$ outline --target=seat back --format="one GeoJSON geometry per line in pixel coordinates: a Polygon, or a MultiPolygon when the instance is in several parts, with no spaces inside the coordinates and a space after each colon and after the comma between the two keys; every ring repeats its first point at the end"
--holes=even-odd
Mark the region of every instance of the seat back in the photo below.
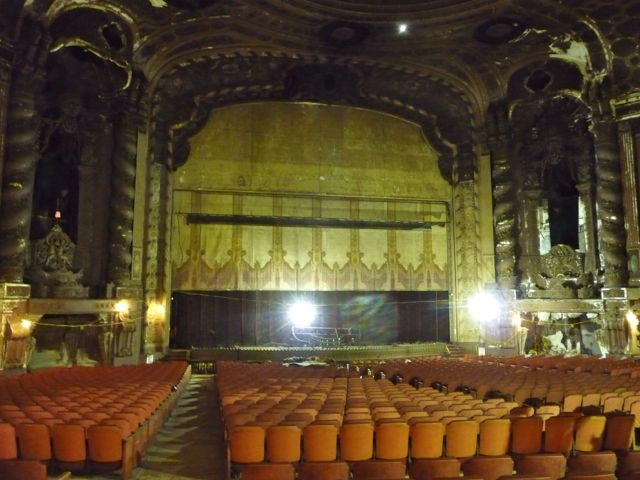
{"type": "Polygon", "coordinates": [[[350,424],[343,424],[340,430],[340,436],[339,440],[340,448],[340,456],[343,461],[360,461],[369,460],[373,455],[373,442],[374,428],[372,424],[368,423],[354,423],[350,424]]]}
{"type": "Polygon", "coordinates": [[[415,423],[410,427],[411,449],[411,455],[412,459],[421,459],[438,458],[442,456],[443,452],[443,445],[445,430],[444,425],[438,422],[430,423],[424,422],[415,423]]]}
{"type": "Polygon", "coordinates": [[[290,425],[275,425],[268,429],[266,435],[266,449],[268,461],[274,463],[284,463],[299,462],[301,455],[301,430],[298,426],[290,425]]]}
{"type": "Polygon", "coordinates": [[[16,431],[18,442],[20,458],[24,460],[31,460],[46,461],[50,460],[52,455],[51,448],[51,442],[49,429],[46,425],[40,424],[25,424],[16,425],[16,431]]]}
{"type": "Polygon", "coordinates": [[[87,458],[86,445],[86,439],[85,430],[81,425],[65,424],[58,424],[51,427],[51,433],[53,449],[53,454],[55,459],[62,462],[83,462],[87,458]]]}
{"type": "Polygon", "coordinates": [[[409,434],[410,428],[408,424],[403,422],[395,422],[391,423],[382,423],[376,426],[375,431],[376,440],[375,445],[375,453],[376,459],[387,460],[403,460],[407,458],[408,454],[409,434]]]}
{"type": "Polygon", "coordinates": [[[599,415],[579,417],[576,422],[575,433],[575,450],[579,452],[591,452],[601,450],[603,444],[606,425],[606,417],[599,415]]]}
{"type": "Polygon", "coordinates": [[[18,454],[15,427],[8,423],[0,423],[0,460],[11,460],[16,459],[18,454]]]}
{"type": "Polygon", "coordinates": [[[624,398],[617,396],[608,396],[602,403],[603,409],[603,413],[607,413],[617,411],[622,411],[624,404],[624,398]]]}
{"type": "Polygon", "coordinates": [[[540,452],[542,445],[542,437],[543,419],[539,417],[532,417],[513,418],[511,428],[512,433],[511,446],[511,453],[522,455],[532,454],[540,452]]]}
{"type": "Polygon", "coordinates": [[[479,454],[487,456],[497,456],[506,455],[509,450],[509,444],[511,432],[511,421],[508,419],[488,419],[479,424],[479,454]]]}
{"type": "Polygon", "coordinates": [[[337,454],[337,445],[338,429],[335,425],[327,424],[312,424],[306,426],[303,431],[303,453],[305,462],[315,462],[332,461],[336,460],[337,454]]]}
{"type": "Polygon", "coordinates": [[[34,460],[11,460],[9,461],[0,461],[0,478],[9,480],[47,480],[47,472],[45,464],[34,460]]]}
{"type": "Polygon", "coordinates": [[[551,453],[561,453],[567,455],[572,452],[575,425],[576,421],[575,417],[567,416],[555,416],[546,420],[545,429],[544,448],[544,452],[551,453]]]}
{"type": "Polygon", "coordinates": [[[104,426],[92,425],[86,430],[88,449],[88,457],[92,462],[101,463],[114,463],[121,462],[123,457],[122,437],[119,428],[112,426],[104,426]]]}
{"type": "Polygon", "coordinates": [[[573,394],[569,394],[565,396],[563,403],[563,412],[573,412],[579,409],[582,405],[582,401],[583,395],[575,393],[573,394]]]}
{"type": "Polygon", "coordinates": [[[235,428],[230,432],[229,442],[230,458],[231,462],[240,464],[249,463],[258,463],[264,461],[265,455],[265,431],[262,427],[254,426],[240,426],[235,428]]]}
{"type": "Polygon", "coordinates": [[[607,418],[604,445],[604,450],[629,450],[632,444],[635,422],[635,415],[612,415],[607,418]]]}
{"type": "Polygon", "coordinates": [[[477,445],[479,430],[478,423],[472,420],[464,420],[460,421],[454,421],[446,425],[446,433],[445,440],[446,448],[445,453],[447,457],[458,458],[467,458],[475,455],[477,451],[477,445]]]}

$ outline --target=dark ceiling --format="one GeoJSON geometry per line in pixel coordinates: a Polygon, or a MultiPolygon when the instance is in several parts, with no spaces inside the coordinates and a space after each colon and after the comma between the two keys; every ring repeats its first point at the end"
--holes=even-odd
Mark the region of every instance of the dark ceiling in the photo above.
{"type": "Polygon", "coordinates": [[[350,62],[378,62],[441,77],[464,92],[477,112],[483,112],[488,103],[505,96],[510,75],[526,65],[553,57],[574,63],[591,79],[610,74],[616,95],[624,94],[640,85],[640,53],[637,48],[640,37],[640,2],[636,0],[454,0],[362,0],[72,0],[43,0],[33,2],[32,9],[56,27],[59,42],[69,42],[72,37],[88,38],[95,44],[96,33],[112,34],[105,47],[119,42],[117,31],[97,25],[91,10],[103,12],[103,20],[110,17],[122,32],[126,47],[119,53],[152,84],[178,64],[224,52],[256,51],[290,55],[335,56],[350,62]]]}

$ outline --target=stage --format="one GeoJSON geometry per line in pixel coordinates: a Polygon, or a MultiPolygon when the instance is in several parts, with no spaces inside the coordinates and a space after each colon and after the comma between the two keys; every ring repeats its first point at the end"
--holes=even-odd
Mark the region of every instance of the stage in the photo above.
{"type": "Polygon", "coordinates": [[[294,357],[317,357],[326,361],[340,362],[366,360],[381,360],[399,358],[407,358],[431,355],[450,355],[449,345],[442,342],[433,342],[431,343],[412,343],[384,345],[321,347],[258,346],[239,346],[208,348],[174,349],[170,350],[166,357],[173,359],[184,359],[191,363],[210,362],[221,360],[266,361],[282,361],[287,358],[294,357]]]}

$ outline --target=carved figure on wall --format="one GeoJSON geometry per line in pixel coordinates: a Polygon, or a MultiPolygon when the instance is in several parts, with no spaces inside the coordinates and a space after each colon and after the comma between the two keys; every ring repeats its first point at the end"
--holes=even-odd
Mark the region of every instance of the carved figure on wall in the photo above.
{"type": "Polygon", "coordinates": [[[46,237],[33,243],[32,264],[27,273],[27,277],[32,283],[33,296],[52,296],[60,298],[69,297],[87,297],[89,288],[82,286],[79,282],[82,275],[82,270],[73,270],[75,250],[75,245],[59,224],[55,224],[46,237]]]}
{"type": "Polygon", "coordinates": [[[528,282],[524,283],[523,293],[530,298],[585,298],[594,294],[595,284],[593,273],[584,271],[582,254],[569,246],[560,244],[553,246],[550,251],[540,257],[539,266],[539,272],[528,282]]]}

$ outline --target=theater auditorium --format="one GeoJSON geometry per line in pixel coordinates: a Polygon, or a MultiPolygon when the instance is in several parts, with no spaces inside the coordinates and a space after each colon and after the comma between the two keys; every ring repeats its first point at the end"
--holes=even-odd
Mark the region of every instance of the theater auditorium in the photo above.
{"type": "Polygon", "coordinates": [[[0,479],[5,480],[213,480],[509,480],[640,480],[640,239],[640,0],[0,0],[0,479]]]}

